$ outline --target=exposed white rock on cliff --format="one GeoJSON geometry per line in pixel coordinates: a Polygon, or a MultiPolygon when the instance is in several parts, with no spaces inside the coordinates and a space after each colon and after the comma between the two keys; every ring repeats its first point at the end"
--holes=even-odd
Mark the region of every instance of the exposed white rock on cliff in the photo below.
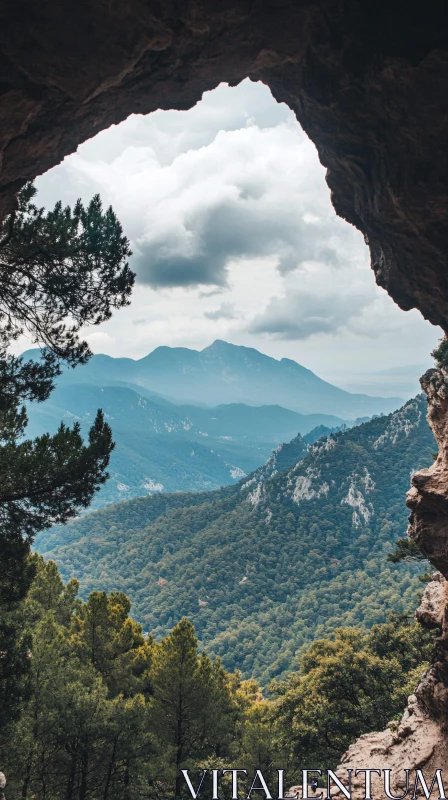
{"type": "Polygon", "coordinates": [[[373,505],[367,501],[364,495],[369,494],[375,487],[375,483],[372,479],[369,472],[365,466],[363,475],[355,472],[350,475],[348,492],[346,496],[342,498],[341,505],[349,505],[353,510],[352,521],[353,527],[359,527],[363,524],[368,524],[374,512],[373,505]]]}

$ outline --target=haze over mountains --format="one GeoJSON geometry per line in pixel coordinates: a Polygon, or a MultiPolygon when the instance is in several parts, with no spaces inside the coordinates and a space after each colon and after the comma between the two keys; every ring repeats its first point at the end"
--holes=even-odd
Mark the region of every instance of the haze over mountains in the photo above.
{"type": "Polygon", "coordinates": [[[220,656],[227,669],[238,668],[266,683],[286,670],[297,668],[300,651],[315,637],[327,636],[339,626],[352,625],[367,627],[386,620],[389,612],[407,613],[415,607],[415,595],[419,587],[415,565],[392,566],[386,559],[396,539],[404,535],[408,513],[404,502],[411,472],[430,463],[436,442],[425,418],[426,401],[422,394],[388,417],[381,417],[325,438],[308,448],[301,436],[278,448],[261,468],[235,485],[208,493],[160,495],[117,504],[41,534],[36,541],[38,551],[57,562],[64,578],[79,577],[83,596],[96,589],[121,590],[131,596],[134,617],[159,638],[183,616],[189,617],[208,652],[220,656]]]}
{"type": "MultiPolygon", "coordinates": [[[[62,420],[68,425],[78,420],[85,435],[98,408],[102,408],[112,427],[116,448],[111,457],[110,479],[93,501],[95,508],[130,498],[161,491],[205,491],[234,483],[264,463],[274,448],[300,434],[310,434],[310,442],[329,429],[335,430],[346,424],[352,425],[356,417],[386,412],[400,404],[399,399],[352,395],[322,380],[309,370],[288,359],[278,361],[252,349],[217,341],[200,352],[181,348],[160,347],[139,361],[95,354],[86,365],[64,370],[48,402],[30,405],[28,435],[37,436],[47,432],[54,433],[62,420]],[[168,397],[176,397],[175,404],[168,397]]],[[[24,353],[27,358],[39,358],[40,350],[24,353]]]]}
{"type": "MultiPolygon", "coordinates": [[[[398,397],[383,398],[360,394],[351,394],[321,379],[310,370],[290,359],[276,360],[254,349],[218,340],[201,351],[184,348],[158,347],[142,359],[116,358],[104,355],[94,355],[86,365],[72,370],[66,370],[58,384],[86,382],[101,385],[132,384],[175,402],[206,406],[234,403],[244,403],[252,406],[279,405],[302,414],[324,413],[352,420],[358,417],[390,412],[400,406],[404,400],[398,397]]],[[[29,351],[24,355],[33,356],[39,351],[29,351]]]]}
{"type": "Polygon", "coordinates": [[[292,438],[299,432],[307,434],[311,441],[322,433],[322,427],[334,429],[344,423],[341,419],[330,415],[316,414],[306,416],[277,406],[264,406],[253,408],[240,404],[225,405],[210,409],[188,406],[176,406],[161,398],[153,399],[125,386],[100,386],[84,383],[57,387],[45,403],[30,405],[28,409],[29,421],[27,436],[39,436],[46,432],[55,433],[61,421],[69,425],[78,420],[85,436],[98,408],[102,408],[112,427],[116,447],[111,456],[110,478],[96,496],[93,505],[97,507],[150,493],[165,491],[203,491],[234,483],[264,462],[277,445],[292,438]],[[317,426],[316,434],[309,433],[317,426]]]}

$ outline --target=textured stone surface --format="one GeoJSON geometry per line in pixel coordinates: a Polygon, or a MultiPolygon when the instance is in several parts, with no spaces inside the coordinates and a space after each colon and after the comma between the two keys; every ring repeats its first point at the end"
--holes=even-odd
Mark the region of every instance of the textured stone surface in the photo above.
{"type": "Polygon", "coordinates": [[[443,576],[448,579],[448,373],[444,368],[428,370],[421,379],[421,385],[428,398],[428,418],[438,446],[438,455],[436,461],[427,469],[419,471],[412,478],[412,487],[407,496],[407,504],[411,511],[408,533],[443,576]]]}
{"type": "MultiPolygon", "coordinates": [[[[276,98],[289,104],[318,149],[337,212],[366,234],[377,280],[403,309],[419,308],[426,318],[448,331],[447,227],[448,193],[448,114],[448,30],[446,0],[407,3],[402,0],[166,0],[74,0],[31,3],[27,0],[0,0],[0,216],[13,207],[15,194],[23,183],[53,166],[81,142],[132,113],[147,113],[158,108],[189,108],[222,80],[235,84],[247,76],[268,84],[276,98]]],[[[397,730],[361,737],[344,756],[343,766],[420,767],[430,771],[448,762],[448,744],[443,728],[447,718],[447,668],[443,657],[426,673],[397,730]]],[[[448,570],[448,374],[441,370],[427,372],[422,382],[429,399],[429,418],[439,446],[439,457],[432,467],[415,475],[408,502],[412,510],[410,534],[447,579],[448,570]]],[[[439,586],[425,613],[434,620],[442,617],[439,586]]],[[[445,639],[445,624],[442,620],[442,645],[445,639]]]]}
{"type": "Polygon", "coordinates": [[[431,582],[427,584],[420,605],[416,611],[416,620],[426,628],[437,628],[442,629],[445,622],[445,616],[448,600],[448,583],[440,573],[435,573],[431,582]]]}
{"type": "MultiPolygon", "coordinates": [[[[344,755],[337,771],[343,781],[347,780],[347,769],[377,768],[382,770],[391,769],[391,779],[392,793],[399,796],[404,792],[406,779],[404,769],[421,769],[430,783],[435,770],[446,764],[448,757],[448,741],[438,722],[431,719],[418,701],[415,695],[411,695],[406,709],[400,722],[397,726],[392,725],[383,732],[367,734],[359,738],[344,755]]],[[[353,800],[361,800],[364,796],[364,775],[353,776],[353,800]]],[[[384,798],[383,778],[372,774],[372,797],[377,798],[384,798]]],[[[332,792],[332,797],[342,800],[342,792],[332,792]]],[[[415,776],[411,774],[410,778],[411,794],[415,776]]]]}
{"type": "Polygon", "coordinates": [[[50,168],[88,137],[133,113],[147,113],[157,108],[187,108],[222,80],[235,84],[247,76],[268,83],[277,99],[288,103],[317,146],[322,163],[329,169],[327,178],[337,212],[359,228],[367,236],[377,280],[406,309],[417,306],[427,318],[448,330],[447,229],[448,118],[445,111],[448,86],[448,30],[445,0],[428,0],[422,5],[393,0],[152,0],[84,0],[80,2],[0,0],[0,212],[12,207],[14,194],[23,182],[50,168]]]}
{"type": "MultiPolygon", "coordinates": [[[[427,586],[416,614],[417,620],[427,628],[440,628],[437,651],[434,662],[424,674],[415,692],[409,699],[407,708],[396,731],[393,726],[382,732],[367,734],[356,741],[343,757],[339,768],[342,776],[349,765],[360,768],[367,766],[392,769],[392,776],[405,768],[413,770],[420,768],[429,776],[446,763],[448,756],[448,586],[448,475],[448,371],[442,368],[430,370],[422,377],[421,383],[428,399],[428,418],[438,445],[438,457],[430,467],[415,474],[412,479],[412,488],[408,494],[407,503],[412,510],[408,533],[430,560],[440,571],[427,586]]],[[[359,800],[363,797],[362,783],[355,779],[353,798],[359,800]]],[[[374,797],[384,796],[379,778],[374,778],[374,797]]],[[[397,784],[395,790],[398,795],[402,787],[397,784]]]]}

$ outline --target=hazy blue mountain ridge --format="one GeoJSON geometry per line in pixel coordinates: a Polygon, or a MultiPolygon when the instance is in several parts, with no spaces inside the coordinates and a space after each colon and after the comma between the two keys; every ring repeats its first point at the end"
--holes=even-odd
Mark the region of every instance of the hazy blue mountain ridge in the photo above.
{"type": "Polygon", "coordinates": [[[122,386],[100,386],[85,383],[58,386],[43,404],[30,404],[27,436],[35,437],[46,432],[54,433],[62,420],[68,425],[78,420],[85,435],[99,407],[112,427],[116,447],[111,457],[110,479],[95,498],[93,508],[150,493],[165,491],[204,491],[237,482],[242,476],[251,472],[266,460],[275,446],[290,439],[299,431],[306,433],[325,422],[336,429],[343,421],[329,415],[302,415],[278,406],[253,408],[236,404],[209,409],[174,405],[160,398],[145,397],[132,389],[122,386]]]}
{"type": "MultiPolygon", "coordinates": [[[[200,351],[183,348],[159,347],[143,358],[136,360],[95,354],[87,364],[74,370],[66,369],[58,382],[58,386],[82,382],[109,385],[128,383],[135,384],[178,403],[211,406],[233,403],[243,403],[247,405],[279,405],[303,414],[318,413],[330,414],[346,419],[390,412],[402,404],[401,398],[381,398],[349,393],[321,379],[310,370],[290,359],[276,360],[252,348],[238,346],[219,340],[200,351]]],[[[28,357],[36,357],[37,351],[28,351],[28,357]]]]}

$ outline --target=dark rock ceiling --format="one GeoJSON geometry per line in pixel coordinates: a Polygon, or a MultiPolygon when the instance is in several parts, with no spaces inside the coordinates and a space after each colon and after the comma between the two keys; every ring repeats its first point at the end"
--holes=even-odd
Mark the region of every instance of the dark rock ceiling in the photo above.
{"type": "Polygon", "coordinates": [[[277,100],[287,102],[318,149],[337,212],[363,232],[370,247],[376,279],[403,309],[419,308],[426,318],[448,330],[447,230],[448,142],[448,29],[446,0],[428,0],[424,3],[372,0],[163,0],[0,0],[0,212],[9,210],[22,183],[58,163],[82,141],[133,113],[148,113],[158,108],[188,108],[222,80],[235,84],[247,76],[268,84],[277,100]]]}

